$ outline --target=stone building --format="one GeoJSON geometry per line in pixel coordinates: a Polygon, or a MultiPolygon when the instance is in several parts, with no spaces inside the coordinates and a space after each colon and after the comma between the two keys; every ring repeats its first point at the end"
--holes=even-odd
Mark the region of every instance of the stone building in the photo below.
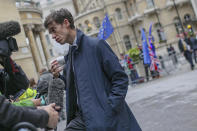
{"type": "MultiPolygon", "coordinates": [[[[87,34],[91,36],[97,36],[103,19],[107,12],[114,28],[114,32],[112,34],[107,40],[114,52],[119,56],[123,53],[126,53],[129,49],[137,46],[142,44],[140,31],[143,27],[148,34],[150,24],[152,23],[153,25],[152,33],[155,39],[155,43],[157,55],[161,55],[163,56],[167,55],[166,45],[173,44],[178,53],[177,41],[178,43],[178,34],[182,33],[183,31],[187,32],[187,25],[190,24],[195,32],[197,28],[196,22],[195,24],[196,18],[190,0],[175,0],[175,5],[172,0],[73,0],[73,1],[77,14],[75,18],[75,23],[78,28],[82,30],[87,34]],[[176,6],[177,12],[175,9],[176,6]],[[181,20],[180,22],[179,17],[181,20]]],[[[143,67],[141,62],[137,67],[139,73],[143,75],[144,74],[142,69],[143,67]]]]}
{"type": "MultiPolygon", "coordinates": [[[[93,36],[97,36],[100,26],[104,17],[105,13],[109,13],[108,14],[115,30],[111,37],[106,41],[110,41],[112,47],[117,54],[126,52],[129,48],[134,47],[137,45],[141,45],[140,29],[143,28],[148,32],[150,24],[153,23],[153,34],[156,40],[156,45],[158,49],[161,54],[165,53],[164,49],[167,44],[172,44],[177,42],[177,35],[182,32],[181,25],[178,19],[178,15],[174,7],[173,0],[90,0],[73,0],[75,4],[75,7],[79,14],[75,18],[76,26],[81,29],[86,33],[93,36]]],[[[174,0],[183,25],[187,33],[187,25],[190,24],[192,25],[194,32],[196,29],[196,23],[195,25],[196,18],[190,0],[174,0]]]]}
{"type": "Polygon", "coordinates": [[[188,32],[187,26],[190,25],[192,26],[194,32],[196,31],[197,27],[196,22],[195,24],[196,18],[190,0],[127,0],[129,1],[125,1],[128,9],[130,13],[128,22],[133,26],[136,33],[136,39],[132,38],[135,42],[140,44],[141,42],[139,29],[144,28],[148,34],[150,23],[153,23],[153,34],[155,38],[155,42],[157,49],[157,54],[160,55],[164,55],[167,53],[166,50],[166,46],[170,44],[174,44],[172,45],[175,46],[177,51],[178,51],[177,44],[179,34],[183,33],[183,31],[188,32]],[[177,12],[176,10],[177,7],[177,12]]]}
{"type": "Polygon", "coordinates": [[[48,54],[48,49],[44,35],[44,30],[42,22],[42,12],[41,10],[33,1],[29,0],[0,0],[0,3],[4,3],[0,5],[0,22],[3,22],[11,20],[17,21],[20,23],[22,32],[15,36],[15,37],[17,41],[19,49],[19,51],[13,53],[12,57],[16,62],[17,64],[21,65],[23,69],[29,78],[33,76],[36,80],[38,77],[38,73],[42,67],[47,67],[47,62],[50,57],[49,52],[48,54]]]}
{"type": "Polygon", "coordinates": [[[125,5],[123,1],[119,0],[91,0],[93,1],[87,0],[73,0],[76,9],[78,13],[78,14],[75,18],[75,22],[76,26],[87,34],[91,36],[95,36],[96,37],[98,33],[103,19],[106,13],[107,13],[112,24],[114,28],[114,32],[107,40],[110,44],[115,53],[119,56],[120,54],[124,53],[133,46],[134,48],[135,46],[134,42],[132,45],[130,38],[131,35],[132,37],[132,32],[131,27],[128,23],[128,17],[127,12],[123,11],[125,10],[125,5]]]}

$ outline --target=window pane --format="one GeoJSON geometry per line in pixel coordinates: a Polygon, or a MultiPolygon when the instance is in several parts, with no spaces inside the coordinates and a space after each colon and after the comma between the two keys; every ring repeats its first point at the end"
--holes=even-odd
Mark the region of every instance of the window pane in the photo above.
{"type": "Polygon", "coordinates": [[[46,35],[45,35],[47,42],[48,46],[49,45],[51,44],[50,39],[48,34],[46,35]]]}
{"type": "Polygon", "coordinates": [[[117,17],[118,20],[122,19],[122,15],[121,10],[122,9],[118,8],[115,10],[117,17]]]}
{"type": "Polygon", "coordinates": [[[178,17],[174,18],[174,24],[178,35],[179,34],[183,32],[182,29],[181,24],[178,18],[176,18],[178,17]]]}
{"type": "Polygon", "coordinates": [[[127,34],[126,37],[125,35],[123,39],[127,50],[130,50],[128,49],[132,48],[129,36],[127,34]]]}
{"type": "Polygon", "coordinates": [[[49,50],[51,56],[53,57],[54,55],[52,49],[49,50]]]}
{"type": "Polygon", "coordinates": [[[153,4],[153,0],[146,0],[147,2],[147,6],[148,8],[152,8],[154,5],[153,4]]]}
{"type": "Polygon", "coordinates": [[[92,26],[88,20],[86,20],[85,23],[87,31],[88,32],[92,30],[92,26]]]}
{"type": "Polygon", "coordinates": [[[93,20],[96,27],[99,28],[100,28],[100,21],[98,17],[94,17],[94,20],[93,20]]]}

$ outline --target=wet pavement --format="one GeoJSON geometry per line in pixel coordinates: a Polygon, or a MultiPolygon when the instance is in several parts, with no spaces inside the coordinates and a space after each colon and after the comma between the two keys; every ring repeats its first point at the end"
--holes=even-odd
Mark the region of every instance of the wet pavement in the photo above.
{"type": "Polygon", "coordinates": [[[189,66],[187,68],[181,69],[179,73],[164,77],[157,80],[150,81],[150,82],[135,86],[136,87],[130,87],[126,99],[135,116],[141,127],[143,131],[197,131],[197,74],[197,70],[190,71],[189,66]]]}

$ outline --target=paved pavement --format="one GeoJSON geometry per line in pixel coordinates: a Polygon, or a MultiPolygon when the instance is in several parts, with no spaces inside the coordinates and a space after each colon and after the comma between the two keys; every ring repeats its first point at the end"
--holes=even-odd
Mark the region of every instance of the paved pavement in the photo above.
{"type": "Polygon", "coordinates": [[[140,125],[143,131],[197,131],[197,78],[197,70],[190,71],[189,65],[186,64],[184,68],[180,68],[178,72],[174,74],[146,83],[135,86],[129,88],[128,93],[126,99],[129,105],[140,125]]]}

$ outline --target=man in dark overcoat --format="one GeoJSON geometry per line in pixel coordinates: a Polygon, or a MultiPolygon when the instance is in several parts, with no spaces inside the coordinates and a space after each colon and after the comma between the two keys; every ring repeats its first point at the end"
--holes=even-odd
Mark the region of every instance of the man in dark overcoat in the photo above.
{"type": "Polygon", "coordinates": [[[128,77],[121,66],[117,57],[113,52],[109,45],[106,41],[91,37],[85,35],[84,33],[77,29],[75,29],[74,22],[73,18],[70,12],[66,9],[61,9],[51,13],[46,19],[44,23],[49,32],[56,41],[61,44],[69,43],[70,45],[69,53],[65,58],[66,63],[63,70],[64,71],[63,75],[58,74],[61,70],[58,65],[58,61],[54,61],[51,66],[51,70],[55,77],[59,77],[63,79],[65,83],[66,87],[66,98],[67,124],[66,131],[135,131],[142,131],[138,124],[134,116],[125,101],[126,94],[128,89],[128,77]]]}
{"type": "Polygon", "coordinates": [[[181,35],[179,41],[178,42],[178,46],[181,53],[183,53],[183,54],[185,58],[189,63],[191,67],[191,70],[195,69],[194,68],[194,66],[192,58],[192,44],[189,38],[185,35],[181,35]]]}

